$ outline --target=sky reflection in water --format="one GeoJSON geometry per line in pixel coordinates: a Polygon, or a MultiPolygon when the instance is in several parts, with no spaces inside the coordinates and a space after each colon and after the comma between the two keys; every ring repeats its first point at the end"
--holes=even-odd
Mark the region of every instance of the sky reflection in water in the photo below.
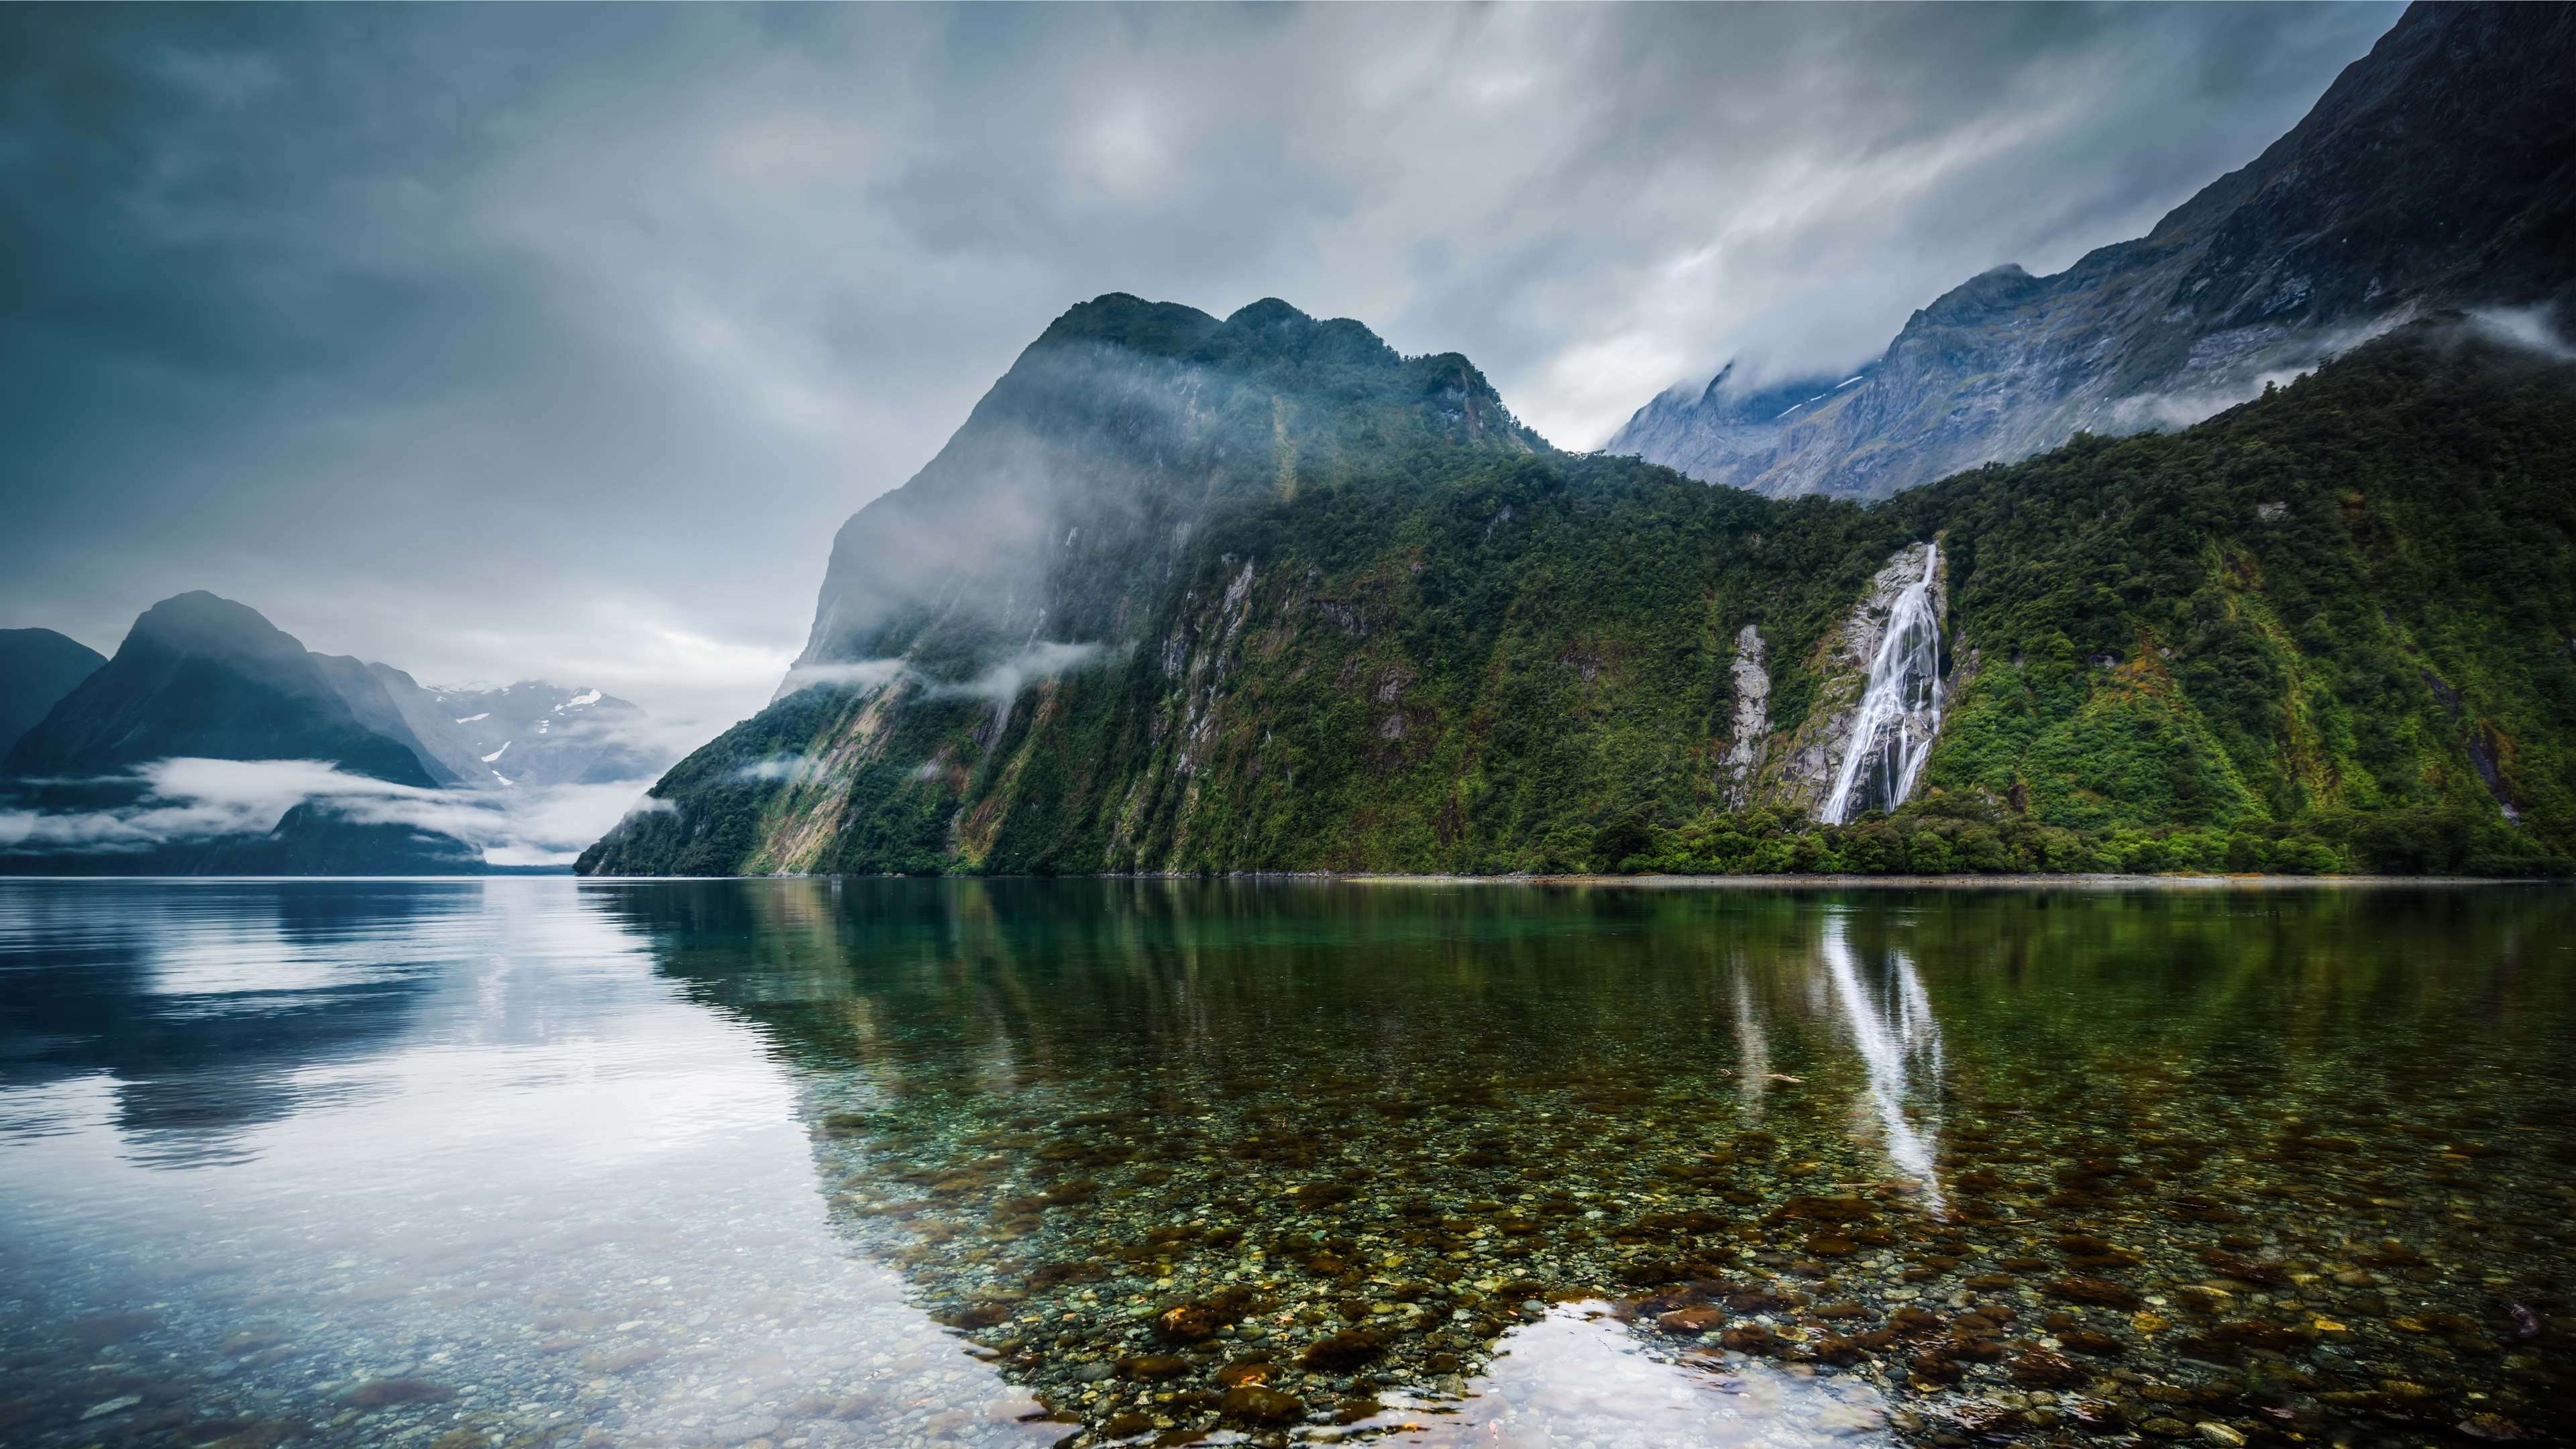
{"type": "Polygon", "coordinates": [[[972,1443],[1045,1443],[1062,1433],[1015,1422],[1036,1407],[902,1300],[899,1277],[849,1253],[825,1223],[797,1109],[799,1083],[745,1026],[677,999],[642,942],[583,902],[570,882],[10,882],[0,885],[0,979],[6,1137],[0,1137],[1,1299],[9,1303],[0,1441],[200,1443],[217,1438],[429,1445],[470,1427],[474,1440],[745,1442],[781,1428],[781,1409],[806,1401],[817,1443],[860,1443],[949,1414],[972,1443]]]}
{"type": "Polygon", "coordinates": [[[0,1439],[31,1443],[260,1441],[296,1428],[308,1443],[1049,1443],[1062,1436],[1362,1437],[1517,1446],[1860,1441],[1985,1413],[2061,1434],[2078,1395],[2235,1423],[2257,1413],[2313,1414],[2333,1375],[2409,1374],[2453,1416],[2509,1403],[2510,1387],[2429,1362],[2375,1324],[2545,1290],[2564,1253],[2432,1248],[2405,1290],[2335,1288],[2331,1265],[2383,1237],[2426,1244],[2445,1218],[2564,1210],[2565,1121],[2529,1115],[2568,1087],[2567,902],[2556,895],[1880,895],[1160,882],[492,882],[0,882],[0,1300],[9,1304],[0,1439]],[[2058,1352],[2045,1271],[1995,1269],[2080,1229],[2141,1260],[2092,1269],[2155,1295],[2203,1291],[2218,1229],[2173,1225],[2194,1196],[2228,1204],[2248,1256],[2312,1286],[2214,1282],[2231,1312],[2278,1325],[2352,1320],[2345,1338],[2220,1363],[2169,1357],[2120,1311],[2071,1307],[2131,1347],[2034,1400],[2023,1360],[2058,1352]],[[1981,1303],[2028,1347],[1928,1382],[1895,1351],[1833,1348],[1903,1306],[1967,1317],[1981,1303]],[[1222,1416],[1214,1369],[1252,1359],[1298,1412],[1285,1422],[1222,1416]],[[1212,1340],[1166,1342],[1153,1314],[1231,1288],[1259,1303],[1212,1340]],[[2519,1131],[2519,1157],[2409,1159],[2402,1127],[2460,1138],[2519,1131]],[[1365,1364],[1307,1367],[1308,1345],[1353,1330],[1387,1341],[1365,1364]],[[1716,1322],[1771,1335],[1753,1358],[1717,1345],[1716,1322]],[[1715,1312],[1725,1292],[1767,1284],[1780,1301],[1715,1312]],[[2328,1127],[2360,1136],[2338,1159],[2302,1147],[2328,1127]],[[1158,1352],[1187,1367],[1149,1381],[1120,1366],[1158,1352]],[[2137,1396],[2164,1383],[2204,1393],[2188,1410],[2137,1396]],[[923,1310],[979,1324],[976,1356],[923,1310]],[[1704,1303],[1710,1329],[1668,1327],[1704,1303]]]}

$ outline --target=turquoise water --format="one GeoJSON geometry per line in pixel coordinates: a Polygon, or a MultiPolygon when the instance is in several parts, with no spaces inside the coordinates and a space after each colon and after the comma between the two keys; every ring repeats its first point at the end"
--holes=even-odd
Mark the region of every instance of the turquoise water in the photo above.
{"type": "Polygon", "coordinates": [[[2564,1427],[2576,1098],[2576,896],[2524,888],[1799,891],[1405,883],[795,881],[594,883],[535,879],[476,882],[0,882],[1,1437],[13,1443],[840,1444],[1375,1441],[1529,1446],[2034,1441],[2405,1444],[2553,1436],[2564,1427]]]}

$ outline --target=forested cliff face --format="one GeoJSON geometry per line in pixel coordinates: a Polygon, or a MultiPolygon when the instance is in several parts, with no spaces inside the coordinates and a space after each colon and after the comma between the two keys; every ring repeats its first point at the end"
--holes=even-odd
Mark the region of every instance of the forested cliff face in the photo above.
{"type": "Polygon", "coordinates": [[[1078,308],[1019,360],[937,462],[843,529],[806,657],[772,706],[680,764],[580,866],[587,873],[1696,869],[2529,868],[2576,842],[2576,654],[2576,368],[2490,343],[2457,319],[2413,327],[2182,435],[2079,440],[2029,463],[1981,469],[1874,507],[1715,489],[1639,459],[1558,454],[1515,424],[1463,358],[1399,359],[1362,328],[1264,302],[1226,321],[1115,296],[1078,308]],[[1856,783],[1847,825],[1808,825],[1839,770],[1904,586],[1939,634],[1908,715],[1931,747],[1906,804],[1856,783]]]}
{"type": "Polygon", "coordinates": [[[1881,358],[1854,372],[1745,389],[1730,371],[1698,393],[1669,393],[1640,410],[1607,447],[1765,494],[1881,498],[1991,460],[2013,460],[2062,444],[2079,431],[2122,433],[2198,420],[2377,332],[2445,306],[2576,308],[2576,9],[2561,5],[2417,4],[2328,90],[2304,120],[2246,167],[2217,179],[2140,238],[2095,250],[2052,277],[2005,266],[1969,280],[1915,313],[1881,358]]]}

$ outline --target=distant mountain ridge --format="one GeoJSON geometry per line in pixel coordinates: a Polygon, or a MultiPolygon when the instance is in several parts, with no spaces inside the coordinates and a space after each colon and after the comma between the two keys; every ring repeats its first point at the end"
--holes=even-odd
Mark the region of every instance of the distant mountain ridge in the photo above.
{"type": "Polygon", "coordinates": [[[106,662],[105,656],[55,631],[39,628],[0,630],[0,758],[64,696],[106,662]]]}
{"type": "Polygon", "coordinates": [[[422,689],[399,671],[375,664],[380,674],[400,675],[400,683],[416,690],[436,715],[423,736],[449,760],[458,760],[471,774],[505,785],[539,788],[559,783],[609,783],[646,777],[669,763],[669,756],[653,756],[633,739],[647,717],[641,708],[593,688],[576,689],[530,679],[491,689],[422,689]]]}
{"type": "MultiPolygon", "coordinates": [[[[152,788],[137,772],[173,758],[251,761],[320,760],[347,774],[426,791],[438,785],[408,739],[380,732],[392,709],[366,673],[314,655],[249,607],[199,590],[162,601],[141,615],[114,656],[63,697],[0,761],[14,803],[44,816],[75,816],[147,806],[152,788]],[[344,690],[356,691],[365,709],[353,708],[344,690]]],[[[0,854],[0,871],[96,874],[363,874],[442,873],[480,868],[481,850],[450,835],[342,816],[298,802],[266,829],[205,836],[159,829],[148,844],[21,846],[0,854]]]]}
{"type": "Polygon", "coordinates": [[[2567,319],[2576,300],[2576,6],[2426,3],[2419,0],[2366,57],[2347,68],[2301,122],[2249,165],[2212,183],[2138,239],[2095,250],[2058,275],[2037,278],[2010,264],[1969,280],[1916,313],[1859,385],[1839,390],[1836,376],[1802,378],[1746,394],[1724,371],[1703,390],[1663,394],[1638,411],[1604,447],[1764,495],[1882,498],[1979,464],[2030,456],[2085,432],[2117,434],[2193,422],[2258,393],[2266,375],[2284,375],[2434,308],[2542,306],[2567,319]]]}
{"type": "MultiPolygon", "coordinates": [[[[526,681],[498,690],[440,695],[388,665],[314,653],[246,606],[199,590],[164,600],[141,615],[114,657],[85,670],[0,757],[0,795],[17,808],[53,818],[150,806],[149,769],[172,759],[254,762],[320,761],[345,774],[421,792],[460,789],[485,792],[640,777],[652,768],[628,736],[643,711],[600,693],[526,681]],[[513,777],[494,772],[484,754],[512,758],[513,777]]],[[[436,831],[352,817],[324,801],[307,799],[258,832],[172,838],[155,847],[21,844],[0,852],[0,869],[82,873],[309,874],[448,873],[481,869],[480,848],[436,831]]],[[[69,670],[82,661],[40,641],[32,648],[69,670]]],[[[49,631],[12,631],[0,641],[0,668],[20,635],[49,631]]]]}
{"type": "MultiPolygon", "coordinates": [[[[437,786],[409,739],[386,735],[353,710],[343,689],[352,680],[246,606],[199,590],[164,600],[142,614],[114,656],[67,695],[0,760],[0,775],[44,781],[35,796],[51,807],[121,794],[112,778],[137,766],[174,756],[242,760],[314,759],[355,775],[426,789],[437,786]]],[[[386,702],[375,713],[379,721],[392,712],[386,702]]]]}

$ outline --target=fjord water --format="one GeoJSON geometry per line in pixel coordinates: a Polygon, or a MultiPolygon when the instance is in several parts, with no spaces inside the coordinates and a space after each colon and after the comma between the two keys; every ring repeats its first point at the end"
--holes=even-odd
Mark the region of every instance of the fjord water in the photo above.
{"type": "Polygon", "coordinates": [[[1565,1446],[1918,1441],[1956,1434],[2374,1442],[2553,1433],[2567,1323],[2576,1028],[2576,901],[2559,889],[2228,887],[1834,891],[1307,881],[6,881],[0,904],[0,1440],[57,1444],[985,1444],[1317,1438],[1565,1446]]]}

